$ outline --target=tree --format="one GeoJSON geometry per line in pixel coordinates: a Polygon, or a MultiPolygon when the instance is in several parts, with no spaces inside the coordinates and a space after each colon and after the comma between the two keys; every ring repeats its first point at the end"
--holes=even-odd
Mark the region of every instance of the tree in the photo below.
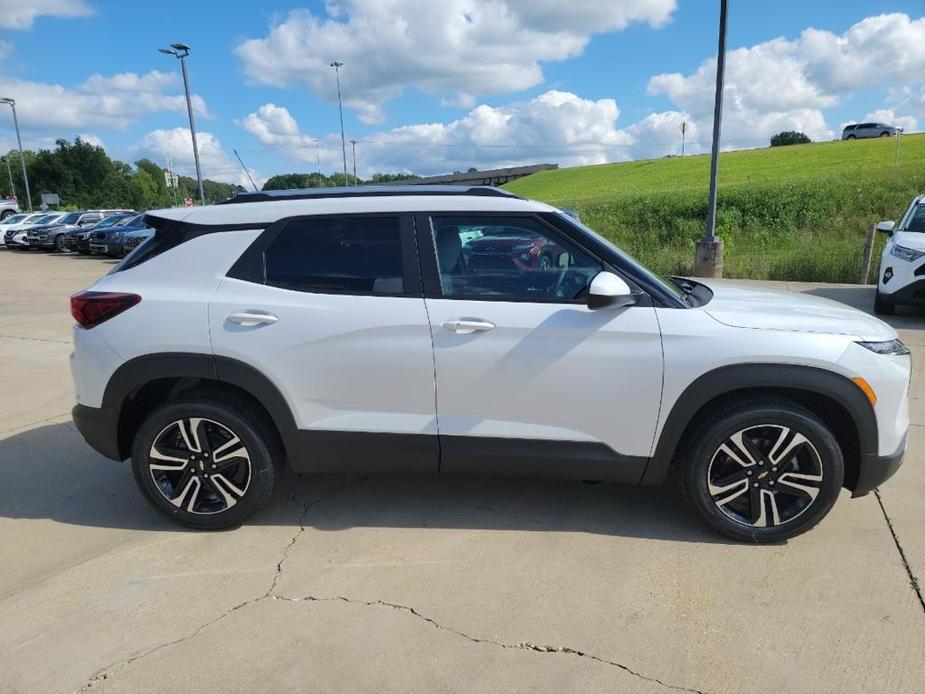
{"type": "Polygon", "coordinates": [[[784,146],[798,144],[807,144],[813,141],[804,133],[796,131],[784,131],[772,136],[770,143],[771,147],[784,146]]]}

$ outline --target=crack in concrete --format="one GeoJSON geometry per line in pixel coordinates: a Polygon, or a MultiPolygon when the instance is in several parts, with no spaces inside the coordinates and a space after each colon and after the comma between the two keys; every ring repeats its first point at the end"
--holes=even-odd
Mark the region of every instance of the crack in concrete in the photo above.
{"type": "Polygon", "coordinates": [[[370,607],[384,607],[409,614],[440,630],[446,631],[473,643],[496,646],[505,649],[524,650],[548,654],[565,654],[587,659],[619,669],[641,680],[662,686],[667,689],[695,694],[707,694],[702,690],[676,685],[666,682],[661,679],[641,673],[624,664],[568,646],[556,646],[526,642],[509,643],[473,636],[441,623],[409,606],[380,600],[365,601],[342,596],[326,597],[309,596],[293,597],[274,595],[269,598],[275,601],[296,602],[339,602],[370,607]]]}
{"type": "Polygon", "coordinates": [[[305,523],[307,517],[310,510],[316,506],[338,494],[342,491],[363,482],[368,477],[362,477],[339,486],[314,501],[307,503],[300,500],[294,494],[290,495],[290,500],[300,504],[304,508],[299,520],[299,530],[294,534],[285,548],[277,564],[276,570],[270,586],[262,598],[270,597],[275,589],[282,574],[283,565],[288,557],[289,551],[297,542],[299,538],[306,530],[305,523]]]}
{"type": "Polygon", "coordinates": [[[891,534],[905,569],[910,584],[917,597],[923,612],[925,612],[925,598],[918,580],[913,571],[891,519],[886,510],[879,489],[875,489],[874,494],[877,500],[886,523],[891,534]]]}
{"type": "Polygon", "coordinates": [[[58,344],[69,345],[73,342],[70,340],[61,340],[46,338],[29,337],[9,335],[0,335],[0,339],[7,339],[25,341],[35,341],[53,343],[58,344]]]}
{"type": "Polygon", "coordinates": [[[168,647],[182,643],[195,637],[207,628],[223,620],[235,612],[245,607],[270,598],[282,574],[282,568],[290,550],[296,543],[300,535],[306,530],[305,521],[310,510],[319,504],[329,499],[345,489],[364,481],[366,476],[340,486],[319,498],[307,503],[297,499],[293,493],[289,499],[303,506],[299,521],[299,529],[286,546],[277,564],[270,586],[264,594],[237,604],[214,618],[202,624],[187,635],[136,652],[127,658],[116,662],[98,671],[77,691],[85,692],[137,661],[168,647]]]}

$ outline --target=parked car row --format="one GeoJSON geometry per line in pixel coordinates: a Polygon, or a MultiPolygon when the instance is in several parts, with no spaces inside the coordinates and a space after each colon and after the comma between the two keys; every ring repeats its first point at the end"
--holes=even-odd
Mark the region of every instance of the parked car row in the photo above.
{"type": "Polygon", "coordinates": [[[97,253],[112,257],[122,257],[154,233],[144,224],[144,212],[116,209],[69,212],[23,213],[10,215],[0,221],[3,242],[7,248],[25,250],[37,249],[42,250],[85,254],[97,253]]]}

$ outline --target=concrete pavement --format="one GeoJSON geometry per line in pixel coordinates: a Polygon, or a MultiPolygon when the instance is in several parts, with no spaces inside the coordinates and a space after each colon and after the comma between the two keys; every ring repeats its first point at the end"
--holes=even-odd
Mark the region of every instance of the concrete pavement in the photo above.
{"type": "MultiPolygon", "coordinates": [[[[74,430],[67,416],[73,398],[67,363],[70,342],[67,297],[110,268],[106,261],[78,256],[12,252],[0,249],[0,533],[0,691],[25,692],[190,690],[255,691],[441,691],[802,692],[920,691],[925,680],[925,609],[911,582],[925,575],[925,403],[922,370],[914,373],[912,443],[906,464],[878,495],[852,501],[846,494],[817,529],[782,546],[762,547],[733,544],[707,530],[683,508],[675,491],[536,480],[472,478],[323,476],[283,479],[267,509],[242,529],[218,533],[183,532],[154,513],[136,491],[130,469],[97,456],[74,430]]],[[[863,287],[777,283],[786,289],[828,296],[868,310],[873,290],[863,287]]],[[[916,355],[925,352],[925,315],[908,311],[892,320],[916,355]]]]}

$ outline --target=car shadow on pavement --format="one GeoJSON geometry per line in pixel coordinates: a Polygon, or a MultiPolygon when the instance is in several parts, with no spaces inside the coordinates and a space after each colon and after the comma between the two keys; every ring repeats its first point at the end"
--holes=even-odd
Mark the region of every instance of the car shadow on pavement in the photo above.
{"type": "MultiPolygon", "coordinates": [[[[657,488],[543,479],[424,475],[298,475],[287,470],[278,482],[273,498],[265,509],[247,523],[298,527],[299,523],[316,530],[335,531],[356,527],[433,528],[574,532],[689,542],[732,543],[704,526],[685,507],[672,487],[657,488]]],[[[63,423],[42,426],[0,438],[0,517],[15,519],[49,519],[59,523],[92,527],[175,532],[179,528],[152,510],[137,491],[129,463],[111,462],[92,451],[71,424],[63,423]]]]}

